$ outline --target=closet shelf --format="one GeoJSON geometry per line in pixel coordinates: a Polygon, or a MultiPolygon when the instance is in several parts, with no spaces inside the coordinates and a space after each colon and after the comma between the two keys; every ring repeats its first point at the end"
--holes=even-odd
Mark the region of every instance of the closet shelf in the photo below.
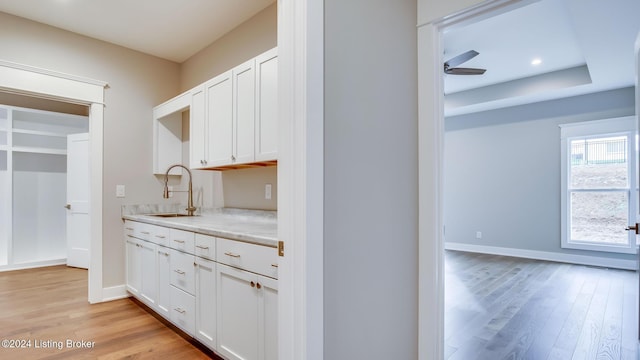
{"type": "Polygon", "coordinates": [[[66,138],[68,134],[62,133],[51,132],[43,131],[31,130],[21,129],[17,129],[16,128],[12,129],[12,133],[17,133],[33,135],[44,136],[53,137],[66,138]]]}
{"type": "Polygon", "coordinates": [[[53,149],[49,148],[27,147],[18,147],[14,146],[10,149],[14,152],[33,153],[45,154],[62,155],[67,155],[67,150],[65,149],[53,149]]]}

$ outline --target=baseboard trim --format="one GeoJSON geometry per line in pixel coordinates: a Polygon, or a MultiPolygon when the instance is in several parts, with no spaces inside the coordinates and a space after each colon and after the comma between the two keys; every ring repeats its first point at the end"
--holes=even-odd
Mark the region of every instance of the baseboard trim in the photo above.
{"type": "Polygon", "coordinates": [[[124,285],[118,285],[120,286],[115,286],[111,287],[103,288],[102,295],[102,302],[117,300],[129,297],[129,295],[126,290],[126,286],[124,285]]]}
{"type": "Polygon", "coordinates": [[[66,265],[66,259],[56,259],[54,260],[48,260],[17,264],[0,266],[0,272],[8,271],[21,270],[44,267],[63,265],[66,265]]]}
{"type": "Polygon", "coordinates": [[[564,254],[549,252],[509,248],[459,243],[445,242],[444,247],[447,250],[451,250],[480,253],[495,255],[508,256],[547,261],[560,262],[592,266],[630,270],[638,270],[638,265],[636,260],[628,260],[605,258],[595,256],[591,256],[568,254],[564,254]]]}

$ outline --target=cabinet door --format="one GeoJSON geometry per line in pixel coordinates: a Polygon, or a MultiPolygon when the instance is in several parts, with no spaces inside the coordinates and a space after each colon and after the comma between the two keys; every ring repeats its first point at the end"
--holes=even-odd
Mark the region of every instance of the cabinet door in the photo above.
{"type": "Polygon", "coordinates": [[[226,165],[232,163],[233,147],[232,149],[233,128],[232,124],[233,118],[233,100],[232,71],[228,71],[212,79],[206,83],[207,114],[208,156],[208,161],[207,166],[213,166],[226,165]]]}
{"type": "Polygon", "coordinates": [[[206,156],[206,139],[207,135],[206,128],[206,114],[205,89],[204,85],[200,85],[191,90],[190,124],[190,168],[201,168],[206,166],[207,159],[206,156]]]}
{"type": "Polygon", "coordinates": [[[255,140],[254,136],[255,122],[255,75],[254,66],[255,62],[253,59],[240,65],[233,69],[233,150],[232,163],[237,164],[254,162],[254,148],[255,140]]]}
{"type": "Polygon", "coordinates": [[[277,280],[261,276],[258,276],[258,286],[260,291],[258,297],[258,306],[259,310],[258,323],[258,328],[260,332],[259,337],[259,352],[261,360],[278,360],[278,293],[277,280]]]}
{"type": "Polygon", "coordinates": [[[126,276],[127,290],[134,295],[138,296],[140,292],[141,282],[141,263],[139,247],[139,240],[135,239],[130,233],[126,237],[126,276]]]}
{"type": "Polygon", "coordinates": [[[257,295],[257,275],[217,263],[217,335],[218,339],[217,348],[218,352],[230,360],[251,360],[258,359],[258,337],[257,320],[258,316],[257,295]]]}
{"type": "Polygon", "coordinates": [[[256,68],[255,135],[255,161],[277,160],[278,126],[278,68],[277,47],[256,57],[256,68]]]}
{"type": "Polygon", "coordinates": [[[166,318],[170,317],[171,302],[170,293],[171,271],[170,260],[171,262],[170,249],[162,246],[157,246],[157,265],[158,285],[157,306],[156,308],[159,313],[166,318]]]}
{"type": "Polygon", "coordinates": [[[195,275],[196,281],[196,327],[195,331],[196,337],[199,341],[214,351],[216,344],[216,263],[212,261],[196,257],[195,261],[196,263],[195,275]]]}
{"type": "Polygon", "coordinates": [[[152,243],[144,241],[141,241],[138,249],[140,253],[141,273],[141,282],[140,295],[142,300],[147,303],[150,307],[155,308],[156,306],[157,292],[157,274],[156,267],[157,269],[156,256],[156,245],[152,243]]]}

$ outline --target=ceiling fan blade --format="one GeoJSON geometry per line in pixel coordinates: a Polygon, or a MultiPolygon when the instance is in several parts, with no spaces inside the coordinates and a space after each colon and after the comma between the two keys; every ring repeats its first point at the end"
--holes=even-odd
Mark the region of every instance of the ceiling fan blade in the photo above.
{"type": "Polygon", "coordinates": [[[485,73],[487,69],[471,68],[447,68],[449,67],[445,68],[445,72],[446,74],[459,75],[481,75],[485,73]]]}
{"type": "Polygon", "coordinates": [[[451,59],[445,62],[445,66],[446,65],[451,68],[466,62],[480,54],[477,51],[473,50],[469,50],[469,51],[454,57],[451,59]]]}

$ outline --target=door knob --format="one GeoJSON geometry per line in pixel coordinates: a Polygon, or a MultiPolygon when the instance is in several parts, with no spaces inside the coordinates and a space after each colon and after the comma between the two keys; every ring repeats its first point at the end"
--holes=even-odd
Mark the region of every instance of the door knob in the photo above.
{"type": "Polygon", "coordinates": [[[65,208],[70,210],[71,209],[71,205],[69,204],[67,204],[64,206],[65,208]]]}
{"type": "Polygon", "coordinates": [[[633,225],[629,225],[625,230],[630,231],[634,231],[636,235],[640,234],[639,232],[640,228],[639,230],[640,227],[638,223],[637,223],[633,225]]]}

